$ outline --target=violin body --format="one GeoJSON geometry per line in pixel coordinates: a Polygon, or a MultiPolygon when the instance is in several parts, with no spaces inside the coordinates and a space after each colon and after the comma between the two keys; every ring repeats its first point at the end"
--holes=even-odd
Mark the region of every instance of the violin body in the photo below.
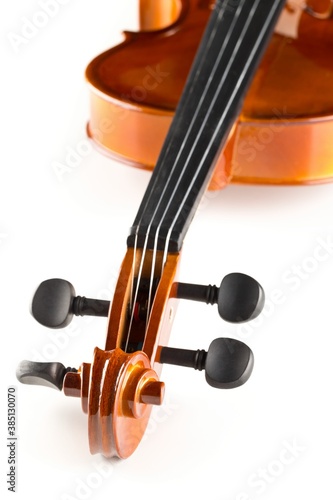
{"type": "MultiPolygon", "coordinates": [[[[328,181],[333,175],[333,68],[333,18],[319,19],[304,12],[300,15],[295,39],[275,32],[244,101],[238,121],[220,158],[211,181],[210,188],[219,189],[229,182],[281,184],[313,183],[328,181]]],[[[142,32],[124,32],[125,40],[119,45],[101,54],[89,64],[86,75],[91,91],[91,114],[87,133],[103,151],[138,167],[153,169],[170,125],[201,37],[214,3],[208,0],[156,1],[145,0],[140,3],[142,32]]],[[[326,8],[325,0],[316,0],[310,5],[318,10],[326,8]]]]}

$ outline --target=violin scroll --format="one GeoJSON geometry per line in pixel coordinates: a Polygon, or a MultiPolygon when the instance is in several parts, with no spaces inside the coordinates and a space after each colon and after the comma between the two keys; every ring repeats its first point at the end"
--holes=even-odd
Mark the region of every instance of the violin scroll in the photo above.
{"type": "Polygon", "coordinates": [[[43,281],[34,295],[31,309],[36,319],[50,327],[58,328],[80,310],[81,315],[103,311],[103,317],[111,309],[105,349],[95,348],[92,363],[83,363],[78,369],[66,367],[60,363],[40,363],[24,361],[18,366],[17,377],[23,383],[49,386],[62,390],[66,396],[80,398],[83,412],[88,415],[88,429],[90,453],[100,453],[107,457],[126,458],[132,454],[143,437],[153,405],[162,405],[165,387],[160,378],[162,364],[171,364],[190,367],[199,370],[204,370],[207,383],[214,388],[227,389],[239,387],[247,381],[252,373],[254,357],[250,348],[238,340],[221,338],[213,340],[207,351],[202,350],[194,351],[167,347],[168,341],[168,331],[171,327],[172,312],[178,300],[182,298],[202,301],[208,303],[217,303],[222,318],[236,322],[252,319],[263,308],[264,294],[262,287],[252,277],[239,273],[231,273],[223,279],[220,287],[187,284],[175,281],[179,255],[170,255],[165,263],[161,277],[155,287],[151,310],[141,315],[138,310],[147,308],[147,276],[151,272],[152,256],[129,248],[123,263],[111,308],[109,302],[76,297],[74,287],[67,280],[55,279],[43,281]],[[135,301],[137,312],[130,320],[131,285],[139,282],[135,301]],[[80,308],[77,304],[93,304],[93,308],[80,308]],[[141,268],[143,275],[139,276],[141,268]]]}

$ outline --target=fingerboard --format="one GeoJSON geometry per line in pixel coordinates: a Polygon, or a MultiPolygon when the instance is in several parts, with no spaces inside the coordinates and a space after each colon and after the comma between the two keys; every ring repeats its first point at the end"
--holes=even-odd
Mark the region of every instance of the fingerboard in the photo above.
{"type": "Polygon", "coordinates": [[[244,98],[285,2],[284,0],[218,0],[212,13],[204,34],[173,120],[157,163],[130,232],[127,242],[129,247],[156,249],[172,252],[177,252],[181,249],[184,238],[198,205],[211,177],[217,160],[225,144],[231,129],[240,112],[244,98]]]}

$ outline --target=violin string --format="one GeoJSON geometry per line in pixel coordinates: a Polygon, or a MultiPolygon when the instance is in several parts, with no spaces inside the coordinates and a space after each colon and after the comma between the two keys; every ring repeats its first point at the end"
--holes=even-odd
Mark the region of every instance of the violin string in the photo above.
{"type": "MultiPolygon", "coordinates": [[[[229,28],[229,32],[225,38],[207,84],[202,94],[194,116],[190,124],[182,144],[178,152],[172,171],[168,178],[164,192],[171,181],[171,177],[174,170],[178,164],[184,147],[187,141],[205,97],[209,90],[212,78],[216,72],[219,63],[232,33],[235,25],[239,17],[245,0],[239,4],[232,23],[229,28]]],[[[162,262],[162,270],[166,261],[171,234],[175,223],[184,206],[187,196],[191,190],[197,177],[200,172],[201,162],[200,166],[179,208],[173,223],[169,229],[167,236],[162,262]]],[[[210,106],[212,108],[224,82],[228,73],[228,70],[236,56],[241,43],[249,25],[251,17],[249,17],[247,22],[244,27],[238,42],[234,50],[233,55],[224,73],[224,77],[220,83],[210,106]]],[[[196,140],[192,147],[189,155],[182,170],[174,189],[174,194],[186,172],[186,168],[193,153],[196,144],[203,130],[207,120],[207,118],[201,127],[196,140]]],[[[160,230],[168,210],[173,201],[173,194],[172,194],[157,227],[154,242],[154,256],[157,252],[157,243],[160,230]]],[[[148,315],[150,312],[150,307],[154,269],[154,267],[152,267],[149,291],[148,308],[148,315]]],[[[216,34],[216,27],[211,34],[209,42],[206,47],[206,52],[208,52],[211,44],[216,34]]],[[[260,0],[257,1],[252,8],[252,14],[260,0]]],[[[224,13],[221,8],[217,20],[224,13]]],[[[146,240],[148,239],[150,231],[146,232],[146,240]]],[[[220,122],[224,119],[225,113],[224,113],[220,122]]],[[[200,67],[197,73],[200,74],[200,67]]],[[[202,56],[202,61],[205,59],[202,56]]],[[[157,210],[158,204],[155,211],[157,210]]]]}
{"type": "MultiPolygon", "coordinates": [[[[168,230],[164,252],[163,262],[166,260],[172,232],[175,224],[180,214],[184,207],[186,200],[194,185],[204,163],[205,158],[209,151],[210,146],[214,143],[216,135],[227,114],[240,85],[246,74],[247,70],[251,63],[257,47],[260,43],[266,28],[270,21],[270,17],[268,17],[258,37],[255,45],[240,76],[232,94],[229,100],[224,107],[223,113],[207,147],[194,176],[191,180],[190,184],[174,218],[173,221],[168,230]]],[[[186,168],[189,164],[195,150],[195,148],[206,126],[210,114],[216,103],[216,101],[227,78],[228,72],[241,46],[252,20],[255,11],[261,0],[256,0],[252,7],[252,8],[231,57],[221,80],[213,97],[211,98],[209,107],[205,117],[201,124],[199,131],[186,158],[182,175],[186,170],[186,168]]],[[[221,56],[220,53],[212,72],[214,73],[221,56]]],[[[195,118],[194,119],[189,127],[192,128],[195,118]]],[[[207,92],[207,86],[206,88],[203,97],[207,92]]]]}
{"type": "MultiPolygon", "coordinates": [[[[266,32],[266,28],[270,23],[274,13],[273,9],[272,9],[264,24],[250,55],[230,99],[224,109],[224,111],[219,121],[218,126],[215,130],[212,136],[209,144],[200,162],[199,168],[197,169],[196,173],[192,179],[190,184],[179,208],[175,216],[172,224],[170,225],[166,239],[165,254],[164,258],[166,257],[173,228],[186,202],[186,200],[191,191],[202,166],[205,158],[208,154],[209,148],[214,142],[217,133],[219,128],[222,124],[226,114],[232,103],[233,99],[237,93],[239,86],[246,75],[247,70],[250,65],[258,47],[266,32]]],[[[193,144],[189,154],[188,159],[193,155],[195,144],[193,144]]],[[[256,5],[254,5],[251,11],[249,18],[253,16],[256,5]]],[[[204,128],[207,117],[202,124],[200,130],[200,134],[204,128]]],[[[217,92],[212,101],[211,108],[212,108],[218,92],[217,92]]],[[[275,3],[278,4],[279,0],[275,3]]]]}
{"type": "MultiPolygon", "coordinates": [[[[174,191],[169,200],[168,206],[165,210],[160,221],[155,235],[154,250],[154,255],[152,265],[152,270],[150,283],[149,302],[151,301],[151,291],[153,280],[154,269],[156,261],[158,235],[163,221],[181,179],[186,173],[186,168],[193,153],[199,137],[202,133],[206,124],[207,117],[201,126],[197,139],[191,147],[190,153],[185,164],[185,168],[183,168],[174,191]]],[[[274,13],[274,9],[272,8],[268,17],[257,40],[256,44],[243,71],[231,98],[227,104],[224,112],[219,122],[219,126],[223,122],[226,112],[229,108],[241,82],[243,79],[255,53],[257,47],[264,35],[266,27],[269,23],[271,18],[274,13]]],[[[163,266],[165,262],[167,255],[173,228],[186,202],[187,197],[192,189],[196,179],[199,174],[203,164],[202,159],[196,173],[190,184],[176,215],[173,222],[168,231],[166,242],[164,249],[163,266]]],[[[202,95],[196,112],[191,122],[176,159],[161,196],[160,201],[171,179],[172,175],[179,161],[190,132],[195,122],[196,117],[203,100],[209,89],[211,79],[210,77],[202,95]]],[[[239,48],[244,38],[244,34],[248,28],[254,12],[260,0],[257,0],[252,7],[250,15],[244,27],[238,42],[235,47],[229,66],[236,56],[239,48]]],[[[226,37],[218,57],[219,61],[221,58],[236,22],[240,15],[241,9],[245,0],[239,4],[234,19],[229,29],[228,36],[226,37]]],[[[142,260],[145,255],[153,219],[161,202],[159,202],[156,207],[150,223],[146,233],[142,256],[142,260]]],[[[211,103],[210,109],[212,109],[224,82],[226,78],[223,78],[215,94],[211,103]]],[[[141,278],[143,265],[143,259],[140,267],[135,298],[137,295],[138,289],[141,278]]],[[[215,37],[216,27],[212,32],[210,40],[206,47],[206,51],[208,51],[214,35],[215,37]]],[[[217,128],[210,142],[209,147],[213,142],[218,129],[217,128]]],[[[220,8],[219,15],[223,15],[225,9],[220,8]]],[[[136,232],[136,239],[137,239],[140,220],[136,232]]],[[[134,313],[134,306],[131,317],[132,324],[134,313]]],[[[217,65],[216,62],[212,73],[216,71],[217,65]]],[[[161,164],[165,163],[166,153],[161,164]]],[[[171,148],[172,139],[168,147],[171,148]]],[[[203,158],[207,155],[207,150],[203,158]]],[[[228,72],[229,71],[225,71],[225,76],[228,72]]],[[[135,304],[136,298],[133,299],[135,304]]],[[[223,4],[226,6],[227,2],[223,4]]],[[[279,3],[279,0],[275,3],[279,3]]]]}
{"type": "MultiPolygon", "coordinates": [[[[161,220],[156,229],[154,241],[152,265],[148,296],[147,309],[147,316],[149,317],[152,302],[153,286],[156,263],[156,258],[158,250],[158,242],[159,234],[163,221],[173,199],[173,195],[172,194],[163,213],[161,220]]],[[[192,127],[192,123],[190,128],[187,132],[184,140],[178,153],[172,169],[160,198],[161,199],[169,184],[172,174],[176,168],[178,163],[178,159],[186,143],[186,140],[192,127]]],[[[201,73],[201,71],[205,56],[208,52],[215,36],[214,30],[213,29],[209,40],[206,46],[205,53],[201,59],[201,63],[197,70],[194,80],[195,83],[201,73]]],[[[222,57],[228,41],[231,35],[226,37],[220,51],[219,58],[222,57]]],[[[226,8],[226,3],[225,1],[218,14],[218,19],[220,20],[224,13],[226,8]]],[[[165,246],[162,261],[161,274],[166,261],[166,246],[165,246]]],[[[208,91],[210,85],[207,85],[203,96],[201,96],[198,107],[199,109],[204,97],[208,91]]],[[[229,28],[229,32],[232,32],[236,19],[234,19],[229,28]]],[[[180,176],[173,191],[175,192],[181,180],[182,176],[180,176]]],[[[191,97],[191,92],[193,88],[193,84],[187,96],[187,102],[191,97]]],[[[191,122],[194,123],[198,112],[198,109],[191,122]]],[[[183,106],[182,113],[183,114],[187,106],[183,106]]],[[[165,161],[166,154],[162,162],[162,166],[165,161]]],[[[173,142],[171,139],[169,147],[170,148],[173,142]]],[[[160,204],[160,202],[156,208],[155,213],[160,204]]]]}
{"type": "MultiPolygon", "coordinates": [[[[170,183],[170,179],[177,165],[177,160],[172,168],[160,197],[160,199],[156,206],[149,225],[146,232],[137,279],[136,288],[134,294],[134,270],[136,266],[135,262],[137,250],[138,233],[140,228],[140,223],[142,220],[142,215],[136,227],[135,236],[132,279],[131,280],[130,305],[130,317],[125,346],[125,352],[127,349],[131,330],[134,318],[135,306],[142,278],[143,263],[145,256],[153,220],[156,214],[166,190],[170,183]]],[[[155,271],[157,251],[158,236],[160,228],[159,224],[154,240],[152,263],[151,269],[147,308],[147,324],[149,316],[152,298],[153,279],[155,271]]],[[[168,155],[169,151],[173,144],[174,138],[172,137],[168,145],[161,163],[165,163],[165,159],[168,155]]],[[[194,78],[195,82],[200,75],[204,59],[204,56],[200,65],[194,78]]],[[[227,2],[224,2],[219,12],[219,18],[224,14],[226,8],[227,2]]],[[[212,33],[206,48],[206,54],[209,50],[213,39],[214,33],[212,33]]],[[[186,106],[184,106],[182,110],[182,115],[186,111],[186,106]]],[[[190,92],[187,96],[187,102],[191,97],[190,92]]],[[[182,145],[182,149],[185,145],[185,140],[182,145]]],[[[224,43],[223,50],[225,47],[226,43],[224,43]]]]}
{"type": "MultiPolygon", "coordinates": [[[[147,309],[147,321],[146,328],[147,328],[148,323],[148,319],[150,315],[152,300],[152,296],[154,279],[156,264],[158,248],[157,249],[158,239],[158,232],[156,232],[154,241],[154,245],[152,257],[152,262],[150,275],[149,288],[148,294],[147,309]]],[[[146,335],[147,330],[146,330],[145,335],[146,335]]]]}
{"type": "MultiPolygon", "coordinates": [[[[173,168],[174,170],[179,162],[184,148],[195,123],[202,106],[205,98],[210,90],[210,86],[218,68],[236,24],[240,16],[245,0],[243,0],[239,5],[232,22],[229,27],[229,30],[225,37],[224,41],[217,57],[213,68],[210,74],[206,85],[202,93],[197,107],[193,117],[188,127],[185,137],[176,157],[173,168]]],[[[218,87],[212,100],[207,115],[208,116],[210,111],[213,107],[223,85],[227,78],[228,72],[235,58],[251,20],[250,16],[245,24],[228,64],[225,69],[223,77],[220,82],[218,87]]],[[[202,167],[202,161],[195,176],[192,180],[191,184],[179,208],[172,224],[168,231],[165,244],[162,262],[162,270],[166,262],[171,234],[175,223],[184,206],[187,196],[191,190],[202,167]]],[[[200,129],[191,149],[174,189],[175,193],[182,179],[186,173],[186,169],[193,154],[194,149],[206,124],[207,116],[200,129]]],[[[174,194],[172,194],[162,216],[156,231],[156,236],[158,235],[169,208],[173,201],[174,194]]],[[[208,52],[211,44],[217,32],[217,25],[211,34],[210,41],[207,45],[206,52],[208,52]]],[[[253,13],[260,0],[257,0],[253,6],[251,11],[253,13]]],[[[221,9],[217,18],[218,21],[224,12],[221,9]]],[[[219,122],[222,123],[226,113],[226,111],[219,122]]],[[[170,182],[171,174],[168,178],[168,182],[170,182]]],[[[155,237],[155,241],[157,241],[157,237],[155,237]]]]}
{"type": "MultiPolygon", "coordinates": [[[[226,105],[223,113],[208,146],[196,172],[191,182],[174,218],[173,222],[169,227],[166,239],[163,260],[164,263],[167,257],[170,240],[174,226],[185,205],[186,200],[192,189],[199,174],[210,147],[214,142],[217,133],[224,120],[226,114],[232,103],[234,97],[238,90],[238,88],[246,75],[247,69],[250,65],[252,60],[255,55],[256,51],[262,40],[274,14],[279,5],[279,0],[277,0],[272,8],[268,17],[259,34],[246,64],[238,80],[238,82],[230,99],[226,105]]],[[[202,133],[205,127],[209,115],[209,111],[214,107],[214,103],[222,87],[223,82],[222,80],[212,100],[205,119],[201,125],[196,141],[192,144],[191,149],[188,155],[185,163],[185,167],[182,171],[183,174],[190,159],[193,155],[198,138],[202,133]]],[[[248,19],[252,19],[253,15],[258,3],[253,5],[253,6],[248,19]]],[[[233,60],[236,56],[237,50],[237,46],[240,47],[241,43],[238,43],[235,48],[236,49],[233,53],[233,60]]],[[[244,26],[242,35],[247,32],[244,26]]],[[[159,222],[162,224],[165,214],[164,212],[163,219],[159,222]]],[[[240,37],[240,42],[242,42],[244,38],[240,37]]],[[[224,75],[228,74],[227,68],[224,75]]],[[[249,21],[246,25],[249,26],[249,21]]],[[[205,90],[207,92],[207,86],[205,90]]],[[[193,120],[191,126],[193,125],[193,120]]]]}
{"type": "Polygon", "coordinates": [[[132,272],[131,286],[130,291],[130,301],[129,303],[130,309],[131,312],[133,307],[134,302],[133,302],[134,282],[134,278],[136,265],[137,245],[138,241],[137,234],[135,236],[133,252],[132,272]]]}
{"type": "MultiPolygon", "coordinates": [[[[204,100],[210,88],[210,84],[215,74],[220,61],[224,53],[229,41],[244,4],[245,0],[243,0],[239,5],[234,17],[233,21],[230,25],[212,71],[209,76],[208,81],[201,96],[197,107],[177,155],[170,175],[164,189],[165,191],[171,181],[171,175],[178,165],[180,158],[189,136],[200,110],[204,100]]],[[[156,229],[154,244],[154,254],[157,253],[157,248],[159,233],[168,210],[173,201],[173,197],[185,173],[188,162],[186,162],[184,168],[175,185],[174,192],[171,196],[165,208],[160,221],[156,229]]],[[[216,25],[210,35],[209,41],[206,46],[205,53],[201,59],[201,63],[197,70],[195,81],[200,76],[205,57],[209,51],[217,32],[216,25]]],[[[169,230],[168,232],[163,254],[161,270],[162,271],[166,262],[167,258],[169,243],[171,234],[169,230]]],[[[153,279],[151,278],[150,282],[147,311],[149,316],[150,311],[153,279]]],[[[227,2],[224,2],[217,15],[217,23],[225,13],[227,2]]],[[[226,67],[223,80],[225,80],[228,72],[228,67],[226,67]]],[[[192,94],[189,91],[188,100],[192,94]]],[[[161,164],[165,163],[165,156],[161,164]]],[[[179,214],[179,212],[174,221],[175,222],[179,214]]],[[[183,106],[183,111],[187,106],[183,106]]],[[[190,90],[193,90],[193,83],[192,86],[190,90]]],[[[151,269],[154,273],[155,268],[151,269]]]]}
{"type": "MultiPolygon", "coordinates": [[[[142,254],[140,262],[137,281],[137,285],[135,291],[134,297],[132,297],[132,307],[130,311],[130,318],[129,323],[124,350],[126,353],[128,348],[131,330],[134,318],[135,306],[138,298],[139,288],[138,284],[141,279],[144,261],[143,255],[145,255],[146,249],[145,246],[142,250],[142,254]]],[[[132,276],[131,283],[131,295],[133,294],[134,286],[134,273],[136,265],[136,249],[135,248],[133,258],[132,276]]],[[[135,242],[135,246],[136,248],[137,243],[137,238],[135,242]]]]}
{"type": "MultiPolygon", "coordinates": [[[[160,224],[157,226],[154,239],[152,259],[147,306],[147,318],[149,318],[152,303],[153,287],[158,248],[158,239],[162,221],[173,199],[173,194],[172,194],[163,214],[160,224]]],[[[215,36],[214,30],[213,29],[209,40],[205,48],[205,52],[202,58],[199,66],[194,77],[194,82],[198,79],[201,74],[202,67],[204,62],[205,56],[209,51],[215,36]]],[[[184,140],[181,146],[181,149],[178,153],[176,160],[165,185],[162,193],[160,199],[162,198],[171,181],[171,177],[178,164],[178,158],[180,155],[182,150],[185,146],[187,140],[184,140]]],[[[227,45],[227,43],[230,37],[239,14],[239,10],[236,17],[229,27],[229,32],[225,39],[225,40],[220,51],[220,58],[222,55],[227,45]]],[[[218,21],[223,15],[226,8],[226,4],[225,2],[218,12],[218,21]]],[[[151,225],[150,223],[145,239],[145,247],[150,234],[151,225]]],[[[193,88],[193,83],[187,96],[187,101],[191,99],[191,92],[193,88]]],[[[161,274],[166,260],[166,256],[162,259],[161,274]]],[[[152,219],[152,221],[160,205],[160,201],[156,207],[152,219]]],[[[181,176],[176,185],[174,190],[175,192],[182,177],[181,176]]],[[[169,144],[169,149],[173,145],[173,137],[169,144]]],[[[186,110],[186,104],[182,109],[182,114],[184,114],[184,110],[186,110]]],[[[207,84],[205,95],[210,87],[207,84]]],[[[187,132],[186,139],[189,133],[189,131],[187,132]]],[[[164,157],[167,157],[167,152],[164,157]]],[[[203,99],[202,96],[200,103],[203,99]]],[[[162,159],[162,165],[164,162],[162,159]]],[[[193,123],[195,120],[194,116],[193,123]]]]}
{"type": "MultiPolygon", "coordinates": [[[[229,29],[228,33],[224,40],[224,42],[216,60],[205,87],[200,98],[197,108],[189,125],[181,147],[177,155],[175,162],[175,169],[179,162],[184,148],[187,142],[201,108],[208,93],[212,82],[229,41],[241,13],[241,11],[246,0],[243,0],[239,5],[229,29]]],[[[214,105],[223,85],[227,79],[228,72],[235,58],[243,40],[243,35],[247,32],[247,28],[250,23],[250,16],[249,16],[232,54],[226,67],[222,78],[212,99],[205,119],[201,126],[199,131],[184,164],[184,166],[178,179],[174,190],[174,194],[186,173],[186,169],[190,162],[195,147],[199,140],[204,129],[210,112],[214,105]]],[[[175,217],[172,225],[168,232],[165,245],[163,259],[163,264],[166,262],[170,240],[172,230],[180,213],[184,206],[186,197],[184,198],[175,217]]],[[[167,212],[173,201],[173,195],[172,195],[164,212],[158,227],[159,231],[167,212]]],[[[190,191],[201,169],[202,163],[201,163],[191,184],[190,191]]],[[[212,32],[212,39],[218,31],[216,27],[212,32]]],[[[255,9],[260,0],[256,0],[252,10],[255,9]]],[[[222,122],[226,113],[224,113],[221,122],[222,122]]]]}

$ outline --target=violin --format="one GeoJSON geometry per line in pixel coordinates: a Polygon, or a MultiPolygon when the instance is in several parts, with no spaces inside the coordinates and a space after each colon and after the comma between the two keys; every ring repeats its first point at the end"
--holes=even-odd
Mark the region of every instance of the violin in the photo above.
{"type": "Polygon", "coordinates": [[[254,319],[262,310],[264,303],[264,292],[257,280],[240,273],[233,273],[226,276],[219,287],[196,285],[177,282],[177,275],[184,238],[202,196],[209,184],[226,144],[233,141],[236,122],[240,114],[245,96],[269,41],[284,4],[283,0],[245,0],[239,3],[218,0],[213,9],[176,111],[127,241],[127,251],[122,264],[112,303],[76,296],[73,286],[65,280],[55,279],[44,281],[36,291],[32,304],[32,313],[40,323],[50,328],[62,328],[68,325],[74,315],[108,316],[108,325],[104,350],[96,347],[92,363],[84,363],[78,368],[66,367],[60,363],[41,363],[24,361],[18,366],[17,375],[21,382],[56,387],[69,396],[80,398],[83,410],[88,416],[88,434],[91,453],[100,453],[107,457],[127,458],[134,452],[143,437],[153,405],[159,405],[163,402],[164,385],[160,378],[163,364],[172,364],[204,370],[207,383],[215,388],[232,389],[245,383],[251,375],[254,357],[250,348],[242,342],[230,338],[215,339],[207,351],[178,349],[167,346],[178,300],[195,300],[217,305],[220,316],[227,321],[237,323],[254,319]]]}

